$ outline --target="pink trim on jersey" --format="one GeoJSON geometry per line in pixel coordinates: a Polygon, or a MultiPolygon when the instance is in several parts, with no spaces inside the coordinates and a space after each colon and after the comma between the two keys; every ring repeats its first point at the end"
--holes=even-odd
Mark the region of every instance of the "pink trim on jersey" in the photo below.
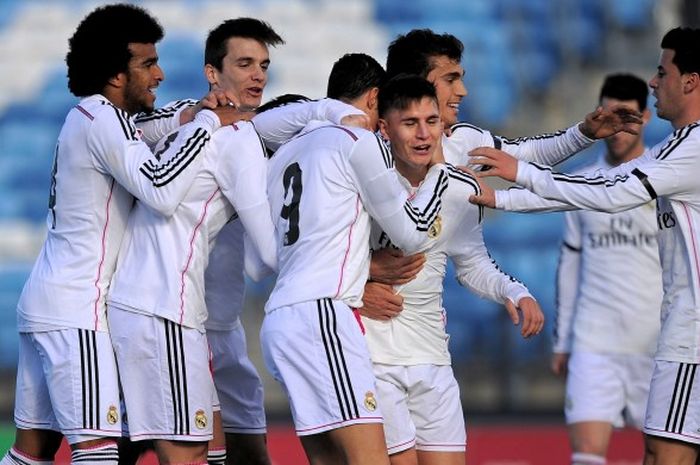
{"type": "Polygon", "coordinates": [[[94,120],[94,117],[86,110],[81,106],[77,104],[75,108],[82,113],[91,120],[94,120]]]}
{"type": "Polygon", "coordinates": [[[698,255],[698,247],[695,239],[695,235],[693,226],[693,222],[691,220],[691,216],[685,203],[680,201],[681,206],[682,206],[688,223],[688,227],[690,232],[690,237],[693,248],[694,263],[696,271],[696,275],[700,282],[700,261],[698,255]]]}
{"type": "Polygon", "coordinates": [[[343,130],[344,131],[355,141],[359,140],[358,139],[358,138],[353,132],[346,128],[341,126],[333,125],[332,127],[343,130]]]}
{"type": "Polygon", "coordinates": [[[333,125],[329,125],[325,126],[321,126],[313,129],[299,136],[300,137],[310,134],[318,130],[326,128],[334,128],[339,129],[347,133],[354,141],[358,141],[358,138],[353,132],[346,128],[341,126],[333,125]]]}
{"type": "Polygon", "coordinates": [[[360,210],[360,197],[358,194],[356,202],[356,214],[351,225],[349,229],[347,244],[348,244],[346,249],[341,267],[340,273],[340,277],[339,282],[336,293],[333,299],[336,299],[339,295],[342,286],[344,275],[345,266],[346,264],[351,246],[353,228],[359,216],[360,210]]]}
{"type": "Polygon", "coordinates": [[[191,263],[194,250],[193,244],[199,229],[204,222],[207,212],[209,204],[220,190],[218,187],[207,200],[204,205],[203,211],[198,223],[193,230],[189,245],[190,249],[189,255],[184,269],[181,274],[181,288],[180,297],[181,301],[180,314],[180,319],[179,324],[182,324],[184,316],[184,306],[185,276],[191,263]]]}
{"type": "Polygon", "coordinates": [[[97,290],[97,296],[95,301],[94,310],[95,324],[93,329],[98,330],[99,316],[99,304],[101,296],[101,291],[99,285],[99,283],[106,253],[106,238],[110,217],[110,206],[114,188],[115,180],[112,179],[110,190],[105,209],[106,213],[106,219],[103,227],[101,245],[102,249],[96,277],[94,284],[97,290]]]}
{"type": "Polygon", "coordinates": [[[408,448],[415,446],[416,440],[415,435],[414,438],[410,440],[402,442],[402,443],[387,447],[387,449],[390,453],[396,451],[398,450],[396,449],[403,449],[407,447],[405,446],[411,446],[408,448]]]}

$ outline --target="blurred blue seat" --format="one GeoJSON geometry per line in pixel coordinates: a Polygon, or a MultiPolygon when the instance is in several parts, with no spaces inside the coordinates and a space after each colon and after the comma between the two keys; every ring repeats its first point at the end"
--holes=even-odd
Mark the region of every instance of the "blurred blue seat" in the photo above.
{"type": "Polygon", "coordinates": [[[386,23],[409,22],[419,22],[423,17],[422,5],[417,2],[407,2],[403,0],[374,0],[375,17],[378,21],[386,23]]]}
{"type": "Polygon", "coordinates": [[[610,16],[615,25],[623,29],[630,30],[641,30],[649,28],[653,23],[653,16],[654,0],[613,0],[608,3],[608,8],[610,12],[610,16]]]}

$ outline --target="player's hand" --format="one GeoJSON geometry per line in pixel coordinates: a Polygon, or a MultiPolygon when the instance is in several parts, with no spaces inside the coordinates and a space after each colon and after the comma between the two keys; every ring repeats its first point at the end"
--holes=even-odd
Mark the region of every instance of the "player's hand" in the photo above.
{"type": "Polygon", "coordinates": [[[579,128],[584,135],[592,139],[599,139],[608,137],[618,132],[623,131],[635,135],[639,134],[640,128],[643,123],[642,113],[622,104],[618,104],[605,109],[601,107],[586,115],[584,121],[580,123],[579,128]]]}
{"type": "Polygon", "coordinates": [[[521,324],[521,335],[526,338],[539,334],[544,326],[544,315],[537,301],[530,297],[521,298],[517,307],[510,299],[506,300],[505,307],[514,325],[521,324]],[[521,319],[518,310],[522,315],[522,322],[521,319]]]}
{"type": "MultiPolygon", "coordinates": [[[[435,142],[435,146],[433,150],[432,157],[430,162],[429,167],[438,164],[444,164],[445,161],[442,144],[442,136],[438,136],[435,142]]],[[[445,123],[440,123],[443,124],[445,123]]]]}
{"type": "Polygon", "coordinates": [[[400,285],[405,284],[413,280],[423,267],[426,260],[425,254],[419,253],[413,255],[405,256],[401,250],[389,247],[373,251],[370,266],[370,276],[373,281],[389,285],[400,285]]]}
{"type": "Polygon", "coordinates": [[[367,282],[365,286],[363,297],[363,306],[358,309],[361,315],[372,319],[386,321],[397,316],[403,309],[403,297],[395,293],[392,286],[376,282],[367,282]]]}
{"type": "Polygon", "coordinates": [[[472,170],[465,166],[457,166],[457,168],[473,176],[479,185],[481,193],[472,195],[469,198],[469,202],[476,205],[479,205],[491,208],[496,208],[495,190],[472,170]]]}
{"type": "Polygon", "coordinates": [[[237,97],[230,92],[228,92],[218,89],[212,89],[194,105],[183,110],[180,114],[180,123],[185,124],[193,120],[196,114],[203,109],[214,109],[223,106],[230,106],[239,107],[238,101],[237,97]]]}
{"type": "Polygon", "coordinates": [[[497,176],[508,181],[515,182],[517,174],[518,162],[515,158],[503,151],[490,147],[479,147],[469,152],[469,163],[473,165],[482,165],[486,169],[476,172],[476,177],[486,177],[497,176]]]}
{"type": "Polygon", "coordinates": [[[567,371],[569,357],[569,353],[553,353],[551,360],[551,364],[550,366],[551,370],[555,375],[562,376],[566,375],[567,371]]]}
{"type": "Polygon", "coordinates": [[[352,115],[348,115],[344,117],[340,120],[341,125],[361,128],[373,131],[375,129],[370,127],[370,118],[365,114],[354,114],[352,115]]]}

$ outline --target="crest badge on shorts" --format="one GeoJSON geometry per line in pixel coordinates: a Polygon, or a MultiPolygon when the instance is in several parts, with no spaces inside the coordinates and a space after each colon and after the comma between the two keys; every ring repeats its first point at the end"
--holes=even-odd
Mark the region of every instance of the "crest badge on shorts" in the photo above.
{"type": "Polygon", "coordinates": [[[429,228],[427,232],[428,236],[432,239],[437,238],[440,234],[442,229],[441,218],[438,214],[433,223],[429,228]]]}
{"type": "Polygon", "coordinates": [[[205,412],[202,410],[197,410],[195,414],[195,424],[198,429],[202,429],[206,428],[207,424],[207,418],[205,412]]]}
{"type": "Polygon", "coordinates": [[[112,425],[116,424],[118,422],[119,416],[116,406],[112,405],[110,405],[108,409],[107,416],[107,422],[112,425]]]}
{"type": "Polygon", "coordinates": [[[375,398],[373,393],[371,391],[367,391],[365,395],[364,404],[365,408],[370,412],[372,412],[376,410],[377,406],[377,402],[375,398]]]}

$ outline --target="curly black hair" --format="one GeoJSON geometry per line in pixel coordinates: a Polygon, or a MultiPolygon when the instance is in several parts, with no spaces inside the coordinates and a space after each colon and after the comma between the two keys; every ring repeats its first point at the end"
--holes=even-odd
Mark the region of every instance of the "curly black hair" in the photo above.
{"type": "Polygon", "coordinates": [[[66,56],[68,88],[78,98],[103,92],[108,80],[120,73],[127,71],[129,62],[132,56],[128,48],[129,43],[155,44],[162,39],[164,32],[157,20],[141,7],[127,4],[112,4],[95,9],[83,19],[69,40],[69,50],[66,56]]]}

